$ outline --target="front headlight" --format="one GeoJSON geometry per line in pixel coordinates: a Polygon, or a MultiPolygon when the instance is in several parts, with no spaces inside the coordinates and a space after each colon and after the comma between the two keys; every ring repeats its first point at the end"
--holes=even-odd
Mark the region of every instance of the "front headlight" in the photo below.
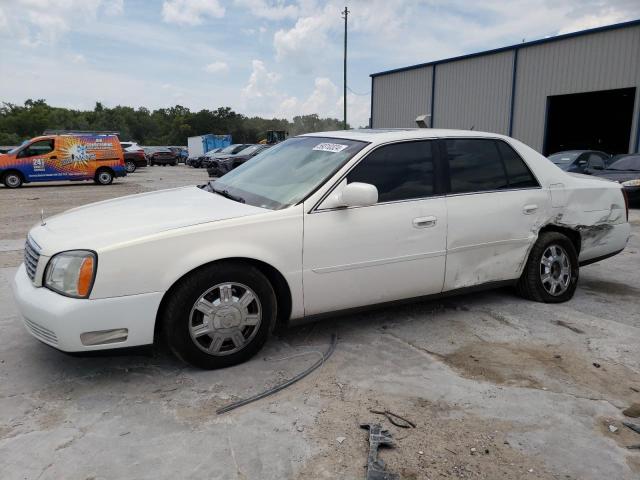
{"type": "Polygon", "coordinates": [[[640,187],[640,179],[636,179],[627,181],[621,183],[622,186],[629,187],[640,187]]]}
{"type": "Polygon", "coordinates": [[[95,276],[97,264],[97,259],[96,254],[90,251],[82,250],[77,250],[59,253],[53,256],[50,260],[46,268],[44,276],[44,286],[60,294],[76,298],[87,298],[91,291],[95,276]]]}

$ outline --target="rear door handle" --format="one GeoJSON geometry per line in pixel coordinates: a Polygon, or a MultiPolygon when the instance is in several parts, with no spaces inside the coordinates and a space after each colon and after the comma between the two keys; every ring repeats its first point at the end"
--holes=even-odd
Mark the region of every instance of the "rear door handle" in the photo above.
{"type": "Polygon", "coordinates": [[[535,213],[538,209],[538,206],[534,204],[528,204],[530,205],[525,205],[523,208],[523,213],[526,214],[526,215],[535,213]]]}
{"type": "Polygon", "coordinates": [[[424,228],[431,227],[435,226],[437,222],[437,218],[434,216],[427,216],[425,217],[418,217],[413,219],[413,226],[416,228],[424,228]]]}

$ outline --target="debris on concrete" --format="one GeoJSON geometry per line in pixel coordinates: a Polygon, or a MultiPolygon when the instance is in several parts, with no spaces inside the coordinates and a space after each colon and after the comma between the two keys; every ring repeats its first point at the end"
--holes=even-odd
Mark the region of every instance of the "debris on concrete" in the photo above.
{"type": "Polygon", "coordinates": [[[340,444],[342,444],[346,439],[346,437],[340,436],[336,438],[336,441],[340,444]]]}
{"type": "Polygon", "coordinates": [[[278,392],[302,379],[324,364],[332,354],[334,352],[337,341],[337,334],[332,334],[330,346],[320,359],[319,359],[307,369],[290,379],[262,392],[253,396],[232,403],[215,410],[218,415],[225,413],[271,395],[278,392]]]}
{"type": "Polygon", "coordinates": [[[634,418],[640,417],[640,403],[634,403],[622,412],[625,416],[629,417],[634,418]]]}
{"type": "Polygon", "coordinates": [[[608,425],[608,428],[611,433],[614,433],[618,431],[618,428],[616,426],[612,425],[608,425]]]}
{"type": "Polygon", "coordinates": [[[599,363],[595,362],[593,364],[594,367],[598,368],[602,367],[601,366],[599,363]]]}
{"type": "Polygon", "coordinates": [[[623,425],[637,433],[640,434],[640,425],[635,424],[628,422],[623,422],[622,421],[623,425]]]}
{"type": "Polygon", "coordinates": [[[376,414],[384,415],[390,423],[400,428],[416,428],[416,424],[413,422],[407,419],[388,410],[380,410],[370,409],[369,412],[376,414]]]}
{"type": "Polygon", "coordinates": [[[304,430],[304,426],[300,425],[298,426],[297,427],[297,431],[299,432],[303,432],[304,430]]]}
{"type": "Polygon", "coordinates": [[[365,480],[399,480],[401,476],[386,471],[384,461],[378,458],[378,449],[381,447],[387,447],[391,448],[396,447],[391,435],[387,430],[383,430],[380,424],[361,424],[361,428],[369,430],[369,450],[367,464],[367,472],[365,480]]]}

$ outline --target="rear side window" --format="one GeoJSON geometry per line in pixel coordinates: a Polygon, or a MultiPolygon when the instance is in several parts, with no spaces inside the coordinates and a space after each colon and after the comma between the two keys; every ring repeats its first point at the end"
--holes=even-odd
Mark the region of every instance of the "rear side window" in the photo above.
{"type": "Polygon", "coordinates": [[[427,197],[433,195],[435,178],[434,174],[433,141],[417,141],[389,145],[378,148],[361,161],[347,176],[348,183],[361,182],[375,185],[378,190],[379,198],[378,203],[413,199],[427,197]]]}
{"type": "Polygon", "coordinates": [[[501,141],[496,141],[497,146],[505,166],[508,178],[509,188],[525,188],[538,187],[540,186],[528,167],[519,155],[515,151],[514,149],[505,142],[501,141]]]}
{"type": "Polygon", "coordinates": [[[445,139],[446,155],[449,166],[452,193],[459,193],[478,192],[503,189],[508,188],[508,182],[506,172],[497,147],[495,141],[486,139],[445,139]]]}

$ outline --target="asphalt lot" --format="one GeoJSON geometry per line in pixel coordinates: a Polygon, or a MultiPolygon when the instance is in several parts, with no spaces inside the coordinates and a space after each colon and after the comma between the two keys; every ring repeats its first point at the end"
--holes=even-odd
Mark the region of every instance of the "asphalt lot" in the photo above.
{"type": "Polygon", "coordinates": [[[72,357],[45,346],[26,333],[16,314],[9,283],[22,257],[22,245],[29,227],[39,221],[41,208],[47,216],[89,202],[138,192],[205,182],[206,171],[182,166],[143,168],[108,187],[72,183],[29,185],[13,192],[0,187],[0,327],[0,479],[58,479],[177,478],[254,479],[364,478],[368,435],[358,424],[379,421],[391,431],[399,445],[380,454],[390,469],[406,479],[473,478],[538,479],[637,479],[640,475],[640,451],[625,448],[640,441],[640,436],[623,427],[621,410],[640,398],[640,210],[631,211],[633,235],[623,254],[583,269],[575,299],[562,305],[537,304],[519,299],[508,289],[425,302],[329,320],[292,329],[272,338],[261,353],[248,363],[221,371],[200,371],[185,366],[162,350],[134,356],[72,357]],[[259,391],[306,368],[327,348],[332,332],[339,335],[336,351],[328,362],[304,380],[274,396],[218,417],[215,408],[259,391]],[[413,420],[418,428],[405,430],[392,426],[385,418],[368,412],[372,408],[385,408],[413,420]]]}

